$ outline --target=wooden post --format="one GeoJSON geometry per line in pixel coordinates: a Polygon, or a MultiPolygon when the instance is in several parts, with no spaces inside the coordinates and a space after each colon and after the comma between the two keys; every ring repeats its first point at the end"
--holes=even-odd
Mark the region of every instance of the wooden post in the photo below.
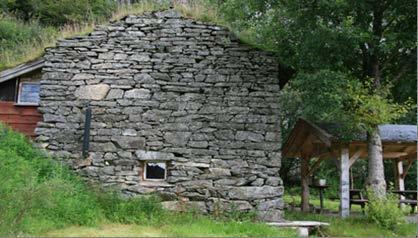
{"type": "Polygon", "coordinates": [[[350,212],[349,208],[350,200],[350,192],[349,188],[350,184],[349,171],[349,149],[347,148],[343,148],[342,150],[341,148],[340,165],[340,197],[340,216],[344,218],[349,216],[350,212]]]}
{"type": "MultiPolygon", "coordinates": [[[[404,191],[405,189],[404,179],[403,175],[404,173],[403,164],[402,160],[398,159],[396,159],[395,162],[395,186],[397,190],[404,191]]],[[[405,197],[401,195],[400,198],[401,199],[405,199],[405,197]]]]}
{"type": "Polygon", "coordinates": [[[301,159],[301,186],[302,190],[301,193],[301,210],[304,212],[309,212],[309,175],[308,177],[309,169],[309,159],[308,157],[304,157],[302,158],[301,159]]]}

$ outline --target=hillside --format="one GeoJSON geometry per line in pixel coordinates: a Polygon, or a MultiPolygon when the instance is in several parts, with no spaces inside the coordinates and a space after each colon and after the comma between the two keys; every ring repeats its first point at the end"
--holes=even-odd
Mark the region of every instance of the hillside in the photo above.
{"type": "MultiPolygon", "coordinates": [[[[186,17],[198,20],[215,23],[222,25],[227,25],[221,18],[218,10],[211,5],[205,3],[205,1],[197,1],[193,4],[186,5],[182,4],[169,4],[165,1],[158,2],[156,1],[142,1],[139,3],[127,6],[117,6],[109,5],[110,12],[101,13],[97,16],[88,17],[80,19],[76,16],[77,21],[69,19],[57,19],[57,23],[51,20],[43,23],[38,20],[23,21],[21,18],[17,18],[16,14],[7,13],[0,16],[0,71],[35,59],[43,55],[45,48],[54,46],[58,39],[68,38],[73,36],[89,34],[96,25],[105,24],[110,21],[115,21],[129,15],[138,15],[142,13],[167,9],[171,7],[180,12],[186,17]]],[[[242,36],[244,42],[246,37],[242,36]]]]}
{"type": "Polygon", "coordinates": [[[44,153],[33,147],[26,137],[11,130],[0,124],[0,236],[5,236],[22,234],[27,235],[38,235],[67,236],[76,230],[76,236],[84,235],[99,225],[96,235],[139,236],[259,236],[287,237],[294,235],[293,231],[284,229],[276,229],[263,224],[252,223],[253,215],[243,213],[227,214],[220,213],[215,217],[203,216],[193,212],[173,213],[163,209],[158,198],[153,196],[149,197],[123,198],[114,190],[104,190],[94,184],[88,184],[66,166],[48,157],[44,153]],[[48,232],[56,229],[67,228],[68,230],[48,232]],[[74,228],[82,225],[85,228],[74,228]]]}

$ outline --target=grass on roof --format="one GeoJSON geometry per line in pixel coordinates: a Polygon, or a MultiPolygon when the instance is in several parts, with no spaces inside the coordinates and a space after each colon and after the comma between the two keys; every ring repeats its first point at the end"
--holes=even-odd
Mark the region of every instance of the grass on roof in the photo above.
{"type": "MultiPolygon", "coordinates": [[[[0,70],[10,68],[41,57],[44,53],[45,48],[52,47],[56,44],[57,40],[71,37],[79,35],[85,35],[93,31],[95,26],[101,24],[105,24],[108,22],[91,22],[80,25],[68,25],[58,29],[50,27],[37,27],[37,38],[31,37],[28,40],[15,42],[13,46],[3,47],[4,43],[0,48],[0,70]]],[[[191,3],[186,5],[182,4],[173,4],[173,8],[181,13],[185,17],[226,26],[225,22],[223,22],[217,9],[210,6],[202,0],[191,3]]],[[[128,6],[120,7],[114,12],[110,20],[115,22],[128,15],[138,15],[142,13],[169,9],[170,5],[166,3],[159,3],[155,1],[149,0],[128,6]]],[[[39,26],[37,22],[29,23],[24,23],[10,17],[0,17],[0,23],[5,20],[14,21],[14,29],[18,25],[24,28],[32,28],[33,24],[39,26]]]]}

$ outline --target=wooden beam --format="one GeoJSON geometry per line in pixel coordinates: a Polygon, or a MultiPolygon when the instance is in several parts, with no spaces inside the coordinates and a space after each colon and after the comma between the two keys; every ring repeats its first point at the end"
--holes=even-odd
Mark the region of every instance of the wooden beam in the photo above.
{"type": "Polygon", "coordinates": [[[25,63],[10,69],[5,70],[0,72],[0,83],[4,82],[11,79],[21,76],[21,75],[29,73],[35,70],[40,70],[44,65],[44,59],[42,58],[38,58],[37,60],[30,62],[25,63]]]}
{"type": "Polygon", "coordinates": [[[351,167],[360,157],[363,152],[363,150],[357,150],[351,158],[350,156],[349,163],[349,167],[351,167]]]}
{"type": "Polygon", "coordinates": [[[349,149],[345,147],[341,149],[340,160],[340,187],[339,191],[340,199],[340,215],[343,219],[349,216],[350,212],[349,206],[350,202],[350,190],[349,184],[350,186],[349,169],[349,149]]]}
{"type": "Polygon", "coordinates": [[[309,170],[308,172],[308,176],[312,176],[315,171],[319,167],[321,162],[326,158],[324,157],[320,158],[318,158],[309,170]]]}
{"type": "Polygon", "coordinates": [[[312,134],[321,141],[328,147],[330,147],[332,142],[332,135],[329,134],[321,128],[312,123],[309,122],[309,121],[302,119],[300,119],[301,121],[307,125],[307,127],[312,134]]]}
{"type": "MultiPolygon", "coordinates": [[[[408,162],[407,166],[403,172],[402,174],[401,172],[401,178],[404,180],[405,179],[408,172],[411,167],[412,167],[413,163],[415,160],[408,160],[408,162]]],[[[401,162],[402,164],[402,161],[401,162]]]]}
{"type": "MultiPolygon", "coordinates": [[[[397,190],[404,191],[405,189],[404,179],[403,174],[404,174],[403,167],[403,161],[399,159],[397,159],[394,164],[395,174],[395,186],[397,190]]],[[[405,197],[404,196],[400,196],[401,199],[405,199],[405,197]]]]}
{"type": "Polygon", "coordinates": [[[409,155],[408,154],[407,152],[383,152],[383,158],[397,158],[405,156],[409,155]]]}

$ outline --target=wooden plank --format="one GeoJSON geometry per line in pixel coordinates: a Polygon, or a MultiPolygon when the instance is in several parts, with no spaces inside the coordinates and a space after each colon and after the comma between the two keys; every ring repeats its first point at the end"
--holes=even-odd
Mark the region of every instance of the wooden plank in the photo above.
{"type": "Polygon", "coordinates": [[[6,123],[22,124],[35,123],[35,124],[43,118],[39,116],[29,116],[11,115],[0,115],[0,121],[6,123]]]}
{"type": "Polygon", "coordinates": [[[349,149],[347,148],[343,148],[341,149],[340,162],[340,192],[339,190],[340,196],[340,215],[343,219],[344,218],[348,217],[350,213],[349,207],[350,201],[350,193],[349,182],[350,184],[349,175],[349,149]]]}
{"type": "Polygon", "coordinates": [[[307,177],[308,175],[308,177],[311,176],[312,176],[312,175],[315,171],[319,167],[321,162],[326,158],[324,157],[320,158],[318,158],[309,170],[308,173],[307,177]]]}
{"type": "Polygon", "coordinates": [[[349,159],[349,167],[350,167],[359,159],[363,152],[362,150],[359,150],[355,152],[353,156],[349,159]]]}
{"type": "Polygon", "coordinates": [[[406,156],[409,154],[406,152],[387,152],[383,151],[383,158],[397,158],[401,157],[406,156]]]}
{"type": "Polygon", "coordinates": [[[41,70],[44,64],[44,60],[41,58],[39,58],[33,61],[27,62],[24,64],[19,65],[13,68],[5,70],[0,72],[0,82],[4,82],[6,81],[28,73],[37,70],[41,70]]]}
{"type": "Polygon", "coordinates": [[[0,115],[39,115],[37,116],[41,115],[37,110],[37,108],[35,107],[31,108],[27,107],[18,108],[6,107],[1,107],[0,105],[0,115]]]}
{"type": "Polygon", "coordinates": [[[14,105],[14,102],[0,102],[0,122],[4,123],[9,126],[13,129],[26,135],[32,137],[36,136],[35,135],[34,131],[39,121],[42,121],[42,115],[37,111],[37,107],[31,106],[18,106],[14,105]]]}
{"type": "Polygon", "coordinates": [[[408,172],[411,167],[412,167],[413,163],[415,160],[408,160],[408,162],[407,166],[403,172],[401,174],[401,178],[404,180],[405,179],[408,172]]]}
{"type": "Polygon", "coordinates": [[[304,124],[306,124],[308,129],[310,133],[323,142],[327,147],[331,146],[332,141],[332,135],[329,134],[325,131],[314,124],[313,124],[306,120],[302,119],[301,119],[304,124]]]}

